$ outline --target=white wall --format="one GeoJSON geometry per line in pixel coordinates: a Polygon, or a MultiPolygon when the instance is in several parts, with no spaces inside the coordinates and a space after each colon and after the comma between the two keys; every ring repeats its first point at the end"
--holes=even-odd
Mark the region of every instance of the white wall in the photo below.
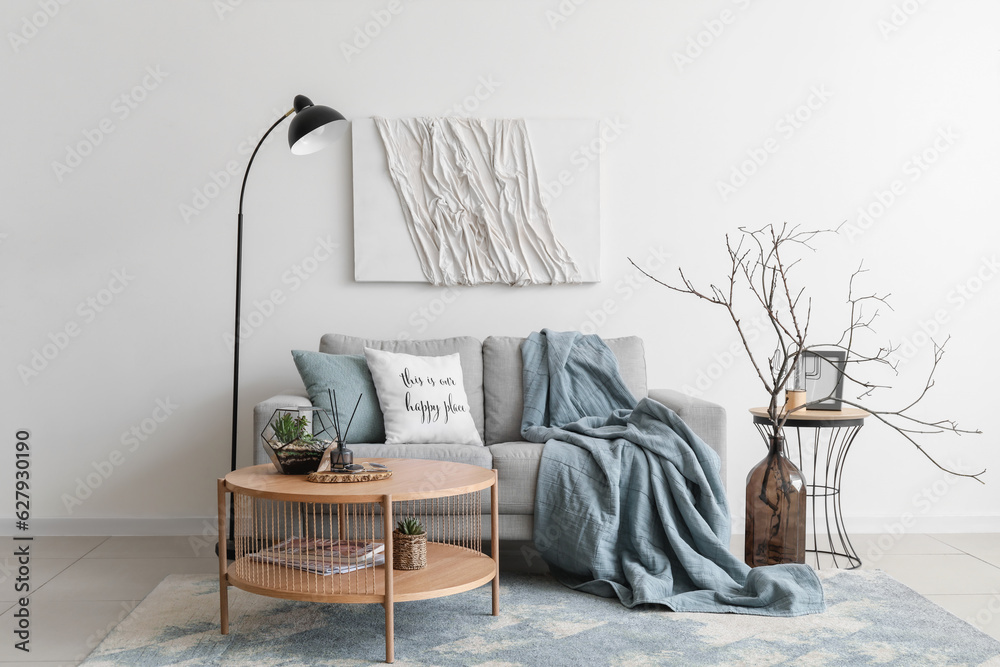
{"type": "MultiPolygon", "coordinates": [[[[215,512],[215,479],[228,471],[231,352],[223,337],[231,330],[238,179],[247,160],[246,149],[300,92],[351,117],[441,115],[459,105],[475,115],[604,118],[622,128],[603,153],[603,283],[572,288],[469,288],[441,312],[442,290],[419,284],[354,284],[350,141],[308,158],[293,157],[283,145],[284,126],[258,155],[246,197],[245,314],[278,289],[285,300],[243,343],[241,435],[249,445],[252,405],[272,394],[300,386],[288,350],[315,347],[322,332],[335,331],[374,337],[524,334],[541,327],[576,329],[590,322],[605,336],[637,334],[646,340],[651,385],[680,387],[712,374],[703,396],[726,405],[730,416],[730,494],[737,525],[741,525],[744,474],[763,454],[745,409],[766,400],[744,357],[726,357],[735,333],[721,312],[646,282],[634,290],[627,256],[644,263],[666,252],[665,278],[681,264],[700,282],[723,277],[723,236],[743,225],[789,222],[817,228],[851,222],[897,179],[902,193],[862,234],[830,236],[802,272],[814,298],[817,338],[835,337],[843,320],[847,275],[864,258],[869,289],[892,293],[893,310],[877,323],[883,338],[921,342],[921,324],[943,313],[939,336],[952,336],[926,415],[952,417],[986,435],[932,441],[931,452],[966,469],[988,467],[988,487],[964,481],[952,485],[911,446],[878,426],[866,427],[850,456],[843,500],[851,529],[879,530],[911,512],[927,530],[1000,530],[996,320],[1000,281],[997,276],[998,89],[996,83],[1000,6],[987,0],[919,4],[914,0],[649,2],[457,1],[388,2],[110,1],[7,0],[0,10],[4,122],[0,126],[5,214],[0,222],[3,466],[0,513],[12,517],[14,433],[30,428],[33,528],[52,532],[198,530],[215,512]],[[716,186],[770,138],[779,149],[725,200],[716,186]],[[298,285],[285,275],[327,236],[340,247],[298,285]],[[69,325],[75,333],[37,375],[22,379],[18,369],[69,325]],[[344,50],[378,15],[388,24],[348,59],[344,50]],[[97,143],[69,173],[55,173],[69,146],[97,143]],[[239,175],[217,190],[210,177],[230,163],[239,175]],[[905,165],[922,152],[939,159],[917,175],[905,165]],[[195,205],[195,190],[210,196],[186,221],[180,207],[195,205]],[[118,270],[128,277],[120,293],[103,292],[118,270]],[[125,435],[143,422],[156,430],[140,442],[125,435]],[[172,414],[156,424],[157,401],[170,402],[172,414]],[[806,120],[792,132],[783,118],[798,111],[806,120]],[[112,296],[99,313],[80,303],[112,296]],[[120,96],[143,98],[129,109],[120,96]],[[690,47],[691,63],[676,61],[690,47]]],[[[932,354],[926,344],[895,381],[897,404],[918,391],[932,354]]]]}

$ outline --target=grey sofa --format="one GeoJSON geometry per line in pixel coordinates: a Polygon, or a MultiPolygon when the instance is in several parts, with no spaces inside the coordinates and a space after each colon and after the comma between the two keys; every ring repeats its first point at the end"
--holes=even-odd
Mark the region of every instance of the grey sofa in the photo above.
{"type": "MultiPolygon", "coordinates": [[[[499,477],[499,531],[501,540],[522,541],[532,539],[535,487],[543,444],[523,441],[520,435],[522,411],[522,365],[520,347],[523,338],[491,336],[483,341],[470,337],[415,341],[365,339],[328,333],[321,339],[319,351],[330,354],[361,354],[364,347],[424,356],[436,356],[459,353],[472,414],[484,445],[448,444],[417,444],[389,445],[382,443],[350,444],[356,457],[417,458],[460,462],[497,469],[499,477]]],[[[721,456],[722,477],[725,482],[726,450],[726,413],[721,406],[668,389],[648,389],[643,341],[637,337],[604,339],[618,360],[623,379],[637,399],[647,396],[671,408],[710,446],[721,456]]],[[[310,402],[303,389],[300,394],[275,396],[257,405],[254,413],[255,463],[269,462],[259,436],[276,407],[309,406],[310,402]]],[[[489,513],[489,494],[484,494],[483,512],[489,513]]]]}

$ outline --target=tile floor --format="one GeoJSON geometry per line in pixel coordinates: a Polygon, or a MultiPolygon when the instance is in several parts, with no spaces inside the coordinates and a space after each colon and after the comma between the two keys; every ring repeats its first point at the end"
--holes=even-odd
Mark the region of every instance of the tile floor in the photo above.
{"type": "MultiPolygon", "coordinates": [[[[76,665],[168,574],[185,573],[217,574],[218,563],[211,546],[200,538],[174,537],[37,537],[31,542],[30,593],[31,654],[16,651],[10,638],[15,625],[17,565],[12,537],[1,537],[0,548],[0,635],[6,638],[0,646],[0,665],[65,666],[76,665]]],[[[915,535],[860,535],[853,540],[866,568],[878,568],[994,637],[1000,639],[1000,534],[965,534],[915,535]]],[[[733,538],[733,553],[742,554],[742,537],[733,538]]],[[[517,558],[501,554],[501,560],[514,568],[517,558]]]]}

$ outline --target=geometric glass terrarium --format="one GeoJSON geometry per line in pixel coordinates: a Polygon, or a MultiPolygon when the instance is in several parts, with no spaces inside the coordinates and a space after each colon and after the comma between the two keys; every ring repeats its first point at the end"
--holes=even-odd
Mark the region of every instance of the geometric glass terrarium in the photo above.
{"type": "Polygon", "coordinates": [[[304,475],[316,471],[320,464],[323,454],[337,437],[329,438],[331,426],[325,417],[323,409],[310,406],[279,408],[275,410],[261,434],[264,448],[277,470],[283,474],[304,475]]]}

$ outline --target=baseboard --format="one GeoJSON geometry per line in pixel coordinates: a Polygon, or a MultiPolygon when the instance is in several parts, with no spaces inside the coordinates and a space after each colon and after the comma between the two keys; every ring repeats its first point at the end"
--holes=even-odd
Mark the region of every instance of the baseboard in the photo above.
{"type": "Polygon", "coordinates": [[[199,518],[32,518],[30,536],[183,536],[200,535],[213,540],[217,537],[217,517],[212,517],[199,518]]]}
{"type": "MultiPolygon", "coordinates": [[[[944,534],[967,533],[1000,533],[1000,516],[925,516],[915,517],[911,515],[907,517],[893,516],[873,516],[845,517],[844,525],[849,535],[874,534],[930,534],[935,533],[944,534]]],[[[743,520],[733,517],[733,535],[742,535],[744,531],[743,520]]],[[[821,522],[818,526],[821,532],[825,526],[821,522]]],[[[806,531],[812,533],[811,524],[806,531]]]]}

